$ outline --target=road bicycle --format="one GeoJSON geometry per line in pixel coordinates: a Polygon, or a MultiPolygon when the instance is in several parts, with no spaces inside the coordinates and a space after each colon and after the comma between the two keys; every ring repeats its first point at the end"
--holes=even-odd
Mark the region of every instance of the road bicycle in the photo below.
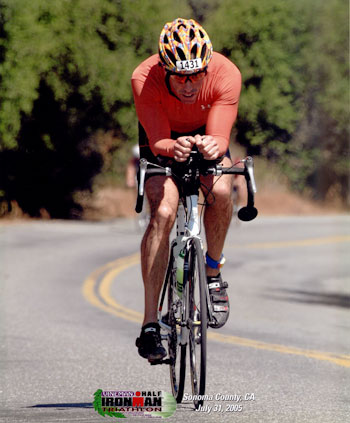
{"type": "Polygon", "coordinates": [[[171,386],[173,395],[178,404],[183,400],[186,372],[186,354],[188,349],[192,390],[192,399],[196,409],[203,404],[206,384],[207,329],[213,318],[206,273],[203,244],[200,234],[201,230],[201,220],[198,208],[199,190],[201,186],[200,176],[211,175],[235,174],[244,175],[247,183],[248,197],[247,206],[241,208],[238,213],[239,218],[244,221],[249,221],[255,218],[258,212],[254,205],[254,194],[256,190],[253,168],[253,160],[250,156],[242,160],[244,168],[234,166],[225,168],[213,161],[204,160],[198,151],[193,151],[185,164],[176,163],[171,167],[162,167],[149,162],[145,159],[140,160],[138,196],[135,210],[139,213],[142,209],[145,182],[147,178],[157,175],[165,175],[173,178],[179,189],[179,204],[177,214],[176,237],[171,243],[168,265],[160,297],[158,312],[158,321],[161,328],[161,339],[167,342],[168,358],[151,362],[152,365],[165,364],[169,365],[171,386]]]}

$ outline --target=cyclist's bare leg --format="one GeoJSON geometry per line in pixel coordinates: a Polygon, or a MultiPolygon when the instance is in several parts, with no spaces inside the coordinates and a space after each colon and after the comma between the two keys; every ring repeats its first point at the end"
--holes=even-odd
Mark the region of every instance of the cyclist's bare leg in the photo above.
{"type": "Polygon", "coordinates": [[[145,292],[145,311],[143,325],[148,323],[157,321],[157,309],[159,296],[167,266],[169,251],[169,238],[176,216],[179,196],[177,188],[172,179],[168,177],[156,176],[147,182],[146,187],[146,192],[150,206],[151,218],[141,244],[141,266],[145,292]]]}
{"type": "MultiPolygon", "coordinates": [[[[208,254],[212,258],[217,261],[219,261],[224,247],[225,240],[232,216],[233,210],[233,179],[232,175],[223,175],[218,179],[217,177],[209,176],[202,179],[202,182],[210,189],[214,196],[214,198],[210,193],[207,199],[209,203],[205,210],[204,218],[204,222],[206,234],[208,254]],[[213,184],[217,179],[217,183],[213,184]]],[[[207,266],[207,276],[217,276],[219,271],[217,269],[213,269],[207,266]]],[[[225,157],[222,163],[223,166],[228,167],[232,165],[231,160],[227,157],[225,157]]],[[[203,189],[205,196],[207,191],[203,189]]]]}

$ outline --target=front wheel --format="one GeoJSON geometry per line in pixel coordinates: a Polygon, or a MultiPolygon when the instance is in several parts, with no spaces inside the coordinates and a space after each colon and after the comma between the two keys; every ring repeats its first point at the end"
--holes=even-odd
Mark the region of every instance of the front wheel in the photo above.
{"type": "Polygon", "coordinates": [[[189,331],[189,346],[192,389],[194,397],[194,404],[196,409],[203,404],[203,399],[197,399],[205,394],[206,377],[207,337],[207,306],[206,287],[207,281],[203,251],[199,240],[195,238],[192,241],[188,257],[189,268],[188,277],[189,299],[189,319],[188,323],[189,331]]]}
{"type": "Polygon", "coordinates": [[[171,328],[171,332],[168,338],[168,348],[170,361],[170,376],[172,391],[174,397],[177,403],[181,403],[183,397],[185,381],[186,361],[186,345],[181,345],[180,343],[182,331],[180,324],[183,319],[183,304],[180,298],[178,297],[176,287],[176,271],[175,262],[173,259],[172,267],[168,274],[168,323],[171,328]]]}

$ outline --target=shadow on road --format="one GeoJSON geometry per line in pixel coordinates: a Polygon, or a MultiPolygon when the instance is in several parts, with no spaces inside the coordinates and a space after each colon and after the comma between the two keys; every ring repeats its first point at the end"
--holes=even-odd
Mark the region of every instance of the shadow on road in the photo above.
{"type": "Polygon", "coordinates": [[[284,289],[280,289],[278,290],[274,290],[277,294],[268,297],[275,300],[281,300],[302,303],[314,305],[323,305],[342,308],[350,308],[350,295],[340,293],[330,292],[316,292],[300,290],[284,289]]]}
{"type": "Polygon", "coordinates": [[[92,403],[61,403],[57,404],[39,404],[32,406],[26,408],[59,408],[57,409],[66,408],[93,408],[93,407],[92,403]]]}

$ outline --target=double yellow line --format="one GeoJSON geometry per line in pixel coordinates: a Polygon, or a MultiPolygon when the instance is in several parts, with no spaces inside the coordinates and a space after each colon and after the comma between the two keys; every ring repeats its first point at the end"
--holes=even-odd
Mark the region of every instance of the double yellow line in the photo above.
{"type": "Polygon", "coordinates": [[[138,312],[123,306],[116,302],[110,294],[110,287],[117,276],[126,269],[140,262],[140,254],[135,254],[130,256],[129,256],[112,261],[98,268],[88,276],[88,277],[84,282],[82,289],[83,296],[90,304],[118,317],[137,323],[142,323],[143,315],[138,312]]]}
{"type": "MultiPolygon", "coordinates": [[[[82,289],[83,296],[92,305],[106,312],[121,318],[140,324],[142,323],[143,317],[142,313],[136,311],[119,304],[112,296],[110,292],[111,288],[117,277],[125,270],[135,265],[140,263],[140,254],[134,254],[108,263],[100,267],[90,274],[84,282],[82,289]]],[[[267,343],[219,333],[209,332],[208,339],[223,343],[286,354],[296,355],[328,362],[345,367],[350,367],[350,355],[337,354],[333,353],[302,349],[281,345],[267,343]]],[[[300,241],[301,245],[317,245],[325,243],[325,238],[320,238],[313,240],[308,240],[300,241]]],[[[350,236],[332,237],[328,238],[328,242],[339,242],[350,241],[350,236]]],[[[272,248],[272,243],[260,244],[261,248],[272,248]]],[[[294,242],[292,243],[284,243],[284,246],[296,245],[294,242]]],[[[253,244],[246,247],[256,248],[258,244],[253,244]]],[[[281,247],[281,243],[276,243],[276,248],[281,247]]]]}

